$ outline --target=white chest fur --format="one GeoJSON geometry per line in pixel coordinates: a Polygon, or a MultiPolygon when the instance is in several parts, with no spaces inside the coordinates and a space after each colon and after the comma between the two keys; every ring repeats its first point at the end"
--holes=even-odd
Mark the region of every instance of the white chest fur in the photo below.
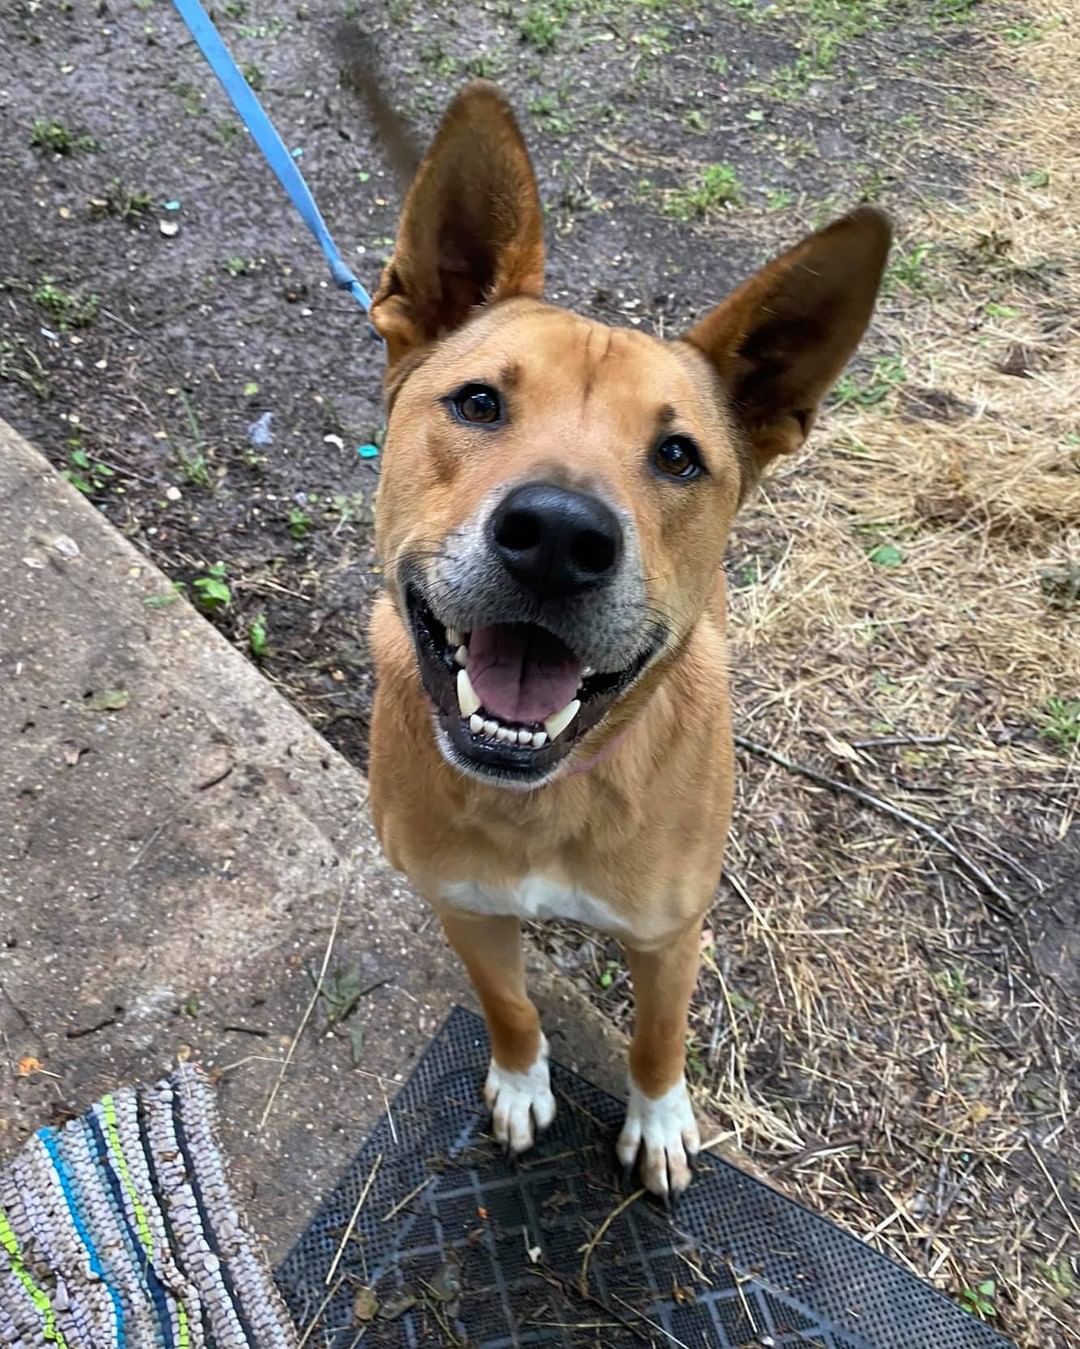
{"type": "Polygon", "coordinates": [[[475,914],[515,916],[524,919],[555,919],[576,922],[613,934],[629,932],[629,924],[606,902],[580,890],[570,888],[541,875],[527,875],[514,886],[507,888],[486,887],[472,882],[448,882],[443,888],[443,897],[450,906],[475,914]]]}

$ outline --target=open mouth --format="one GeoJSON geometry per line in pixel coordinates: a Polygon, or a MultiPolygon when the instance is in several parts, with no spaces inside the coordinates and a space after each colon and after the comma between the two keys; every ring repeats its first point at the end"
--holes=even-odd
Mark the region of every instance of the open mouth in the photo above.
{"type": "Polygon", "coordinates": [[[485,776],[525,783],[542,780],[599,721],[645,667],[657,647],[649,647],[630,664],[614,672],[600,672],[583,663],[564,641],[537,623],[507,623],[478,626],[468,631],[444,626],[414,587],[406,591],[409,619],[424,684],[459,764],[485,776]]]}

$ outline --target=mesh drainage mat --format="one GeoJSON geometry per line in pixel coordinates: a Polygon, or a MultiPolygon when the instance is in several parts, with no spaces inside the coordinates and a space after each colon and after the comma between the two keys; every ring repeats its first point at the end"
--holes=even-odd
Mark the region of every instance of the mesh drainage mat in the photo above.
{"type": "Polygon", "coordinates": [[[717,1349],[806,1345],[840,1349],[999,1349],[1008,1343],[919,1279],[840,1229],[720,1159],[706,1156],[672,1223],[651,1200],[638,1199],[616,1212],[629,1197],[612,1150],[625,1107],[575,1074],[553,1063],[552,1078],[560,1112],[538,1147],[515,1164],[505,1159],[486,1134],[487,1118],[477,1099],[489,1056],[483,1022],[471,1013],[455,1008],[372,1135],[276,1275],[305,1344],[330,1349],[467,1345],[474,1349],[537,1345],[588,1346],[654,1345],[717,1349]],[[598,1234],[582,1288],[583,1247],[598,1234]]]}

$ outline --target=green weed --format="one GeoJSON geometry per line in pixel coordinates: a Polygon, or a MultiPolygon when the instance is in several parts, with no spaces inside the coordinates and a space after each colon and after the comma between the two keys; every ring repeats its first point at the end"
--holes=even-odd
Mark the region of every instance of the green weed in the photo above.
{"type": "Polygon", "coordinates": [[[76,133],[55,119],[35,119],[31,130],[30,143],[33,148],[44,150],[59,155],[67,155],[80,151],[95,151],[99,146],[94,138],[84,133],[76,133]]]}
{"type": "Polygon", "coordinates": [[[903,288],[915,294],[928,295],[933,294],[937,288],[927,264],[927,259],[931,252],[931,246],[923,243],[905,252],[897,250],[885,274],[884,287],[886,293],[893,293],[898,288],[903,288]]]}
{"type": "Polygon", "coordinates": [[[662,205],[663,213],[685,222],[697,219],[703,219],[723,207],[737,204],[741,197],[742,189],[736,171],[731,165],[722,163],[707,166],[686,188],[671,190],[665,194],[662,205]]]}
{"type": "Polygon", "coordinates": [[[518,29],[521,39],[539,53],[543,55],[552,51],[564,24],[568,8],[565,4],[553,6],[545,4],[533,4],[526,9],[519,22],[518,29]]]}
{"type": "Polygon", "coordinates": [[[179,450],[177,456],[180,468],[186,480],[192,485],[207,488],[213,486],[213,480],[210,466],[206,456],[202,451],[191,451],[179,450]]]}
{"type": "Polygon", "coordinates": [[[88,327],[95,321],[100,301],[96,294],[86,294],[80,291],[67,291],[57,286],[51,277],[45,276],[31,292],[31,298],[48,313],[61,329],[88,327]]]}
{"type": "Polygon", "coordinates": [[[197,606],[209,615],[217,614],[230,604],[232,597],[232,592],[225,579],[226,568],[224,562],[218,562],[207,568],[207,573],[196,578],[191,584],[197,606]]]}
{"type": "Polygon", "coordinates": [[[1068,699],[1053,697],[1048,700],[1044,708],[1041,732],[1043,738],[1066,750],[1072,750],[1080,746],[1080,699],[1068,699]]]}
{"type": "Polygon", "coordinates": [[[996,1285],[994,1279],[987,1279],[972,1287],[966,1287],[961,1294],[960,1301],[964,1309],[983,1320],[991,1320],[996,1318],[997,1312],[995,1303],[996,1285]]]}
{"type": "Polygon", "coordinates": [[[900,358],[890,356],[876,358],[867,373],[847,372],[837,381],[833,393],[833,402],[836,407],[854,406],[867,408],[879,405],[907,379],[906,371],[900,358]]]}
{"type": "Polygon", "coordinates": [[[291,537],[298,542],[302,541],[309,535],[313,522],[311,517],[301,506],[295,506],[290,509],[287,522],[287,528],[291,537]]]}
{"type": "Polygon", "coordinates": [[[94,495],[106,489],[115,475],[113,469],[88,455],[83,449],[76,447],[69,452],[69,466],[62,471],[62,476],[78,490],[88,496],[94,495]]]}
{"type": "Polygon", "coordinates": [[[102,197],[90,199],[90,218],[98,219],[112,217],[130,222],[138,219],[150,212],[153,206],[153,197],[149,192],[127,187],[119,180],[113,180],[106,188],[102,197]]]}
{"type": "Polygon", "coordinates": [[[266,624],[264,616],[259,615],[251,622],[248,632],[248,642],[250,653],[255,660],[261,660],[266,656],[268,649],[268,637],[266,624]]]}

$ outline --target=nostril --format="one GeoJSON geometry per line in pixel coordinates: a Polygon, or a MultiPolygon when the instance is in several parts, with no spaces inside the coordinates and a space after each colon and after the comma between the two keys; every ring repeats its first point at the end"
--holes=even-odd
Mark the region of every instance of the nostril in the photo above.
{"type": "Polygon", "coordinates": [[[503,515],[497,524],[494,535],[496,543],[502,548],[511,552],[524,552],[535,548],[540,544],[542,535],[542,523],[536,512],[524,510],[512,510],[503,515]]]}
{"type": "Polygon", "coordinates": [[[611,570],[616,560],[616,543],[609,535],[593,530],[583,530],[576,536],[571,546],[571,559],[582,572],[599,576],[611,570]]]}

